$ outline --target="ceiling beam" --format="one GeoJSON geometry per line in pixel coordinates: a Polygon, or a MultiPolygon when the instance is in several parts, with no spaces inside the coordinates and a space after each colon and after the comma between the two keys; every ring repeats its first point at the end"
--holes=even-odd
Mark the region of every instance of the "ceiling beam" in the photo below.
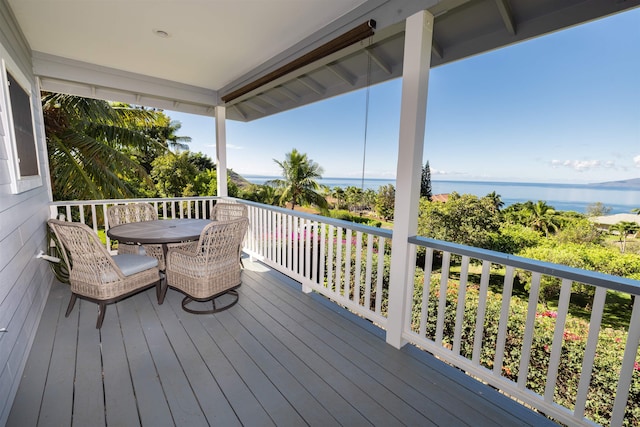
{"type": "Polygon", "coordinates": [[[297,102],[300,100],[300,96],[299,96],[291,90],[286,87],[282,86],[277,87],[273,89],[276,90],[280,92],[291,100],[295,102],[297,102]]]}
{"type": "Polygon", "coordinates": [[[365,50],[367,54],[371,59],[374,62],[383,70],[388,74],[391,75],[392,73],[392,67],[378,55],[370,48],[366,48],[365,50]]]}
{"type": "Polygon", "coordinates": [[[431,49],[433,54],[435,54],[438,58],[442,59],[443,57],[443,52],[442,48],[437,42],[434,37],[433,39],[432,37],[432,45],[431,49]]]}
{"type": "Polygon", "coordinates": [[[270,96],[264,93],[257,95],[258,98],[274,107],[279,108],[282,106],[282,103],[270,96]]]}
{"type": "Polygon", "coordinates": [[[496,0],[496,4],[498,8],[499,12],[507,30],[511,35],[515,35],[517,30],[515,21],[513,15],[509,0],[496,0]]]}
{"type": "Polygon", "coordinates": [[[297,78],[298,81],[307,87],[314,92],[319,95],[324,95],[326,92],[326,88],[313,79],[308,76],[304,75],[306,76],[301,76],[297,78]]]}
{"type": "Polygon", "coordinates": [[[240,88],[221,97],[222,101],[229,102],[264,85],[327,56],[373,35],[376,23],[373,19],[368,21],[343,34],[321,46],[279,68],[272,72],[245,85],[240,88]]]}
{"type": "Polygon", "coordinates": [[[242,103],[244,104],[260,113],[265,114],[267,113],[267,109],[264,108],[260,106],[254,102],[249,100],[247,100],[242,103]]]}
{"type": "Polygon", "coordinates": [[[332,72],[343,81],[351,86],[353,86],[356,84],[357,78],[350,73],[346,70],[338,65],[334,63],[326,66],[332,72]]]}
{"type": "Polygon", "coordinates": [[[244,111],[243,111],[237,104],[232,106],[238,114],[239,115],[240,115],[245,121],[248,117],[244,111]]]}

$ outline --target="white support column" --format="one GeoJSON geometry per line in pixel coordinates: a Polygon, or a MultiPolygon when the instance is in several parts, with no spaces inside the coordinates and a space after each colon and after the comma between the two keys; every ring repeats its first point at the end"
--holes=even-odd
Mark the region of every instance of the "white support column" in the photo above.
{"type": "Polygon", "coordinates": [[[226,137],[226,107],[222,106],[215,106],[216,152],[217,178],[217,196],[224,197],[228,196],[227,175],[226,137]]]}
{"type": "Polygon", "coordinates": [[[413,266],[415,262],[415,254],[408,243],[408,237],[416,234],[419,204],[419,195],[425,127],[428,86],[434,18],[428,11],[421,11],[409,17],[406,21],[399,142],[394,219],[390,276],[389,305],[386,342],[399,349],[405,343],[402,338],[402,333],[407,317],[410,284],[414,279],[413,266]]]}

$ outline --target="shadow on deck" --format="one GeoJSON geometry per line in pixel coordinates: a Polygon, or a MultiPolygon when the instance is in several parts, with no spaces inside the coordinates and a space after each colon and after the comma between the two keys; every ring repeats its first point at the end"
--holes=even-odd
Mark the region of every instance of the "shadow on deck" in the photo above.
{"type": "Polygon", "coordinates": [[[385,343],[383,331],[320,296],[303,294],[298,283],[255,262],[245,261],[239,304],[228,310],[214,315],[195,315],[184,312],[179,304],[183,295],[169,289],[165,303],[158,307],[154,288],[108,307],[102,330],[95,330],[97,305],[79,300],[69,318],[63,317],[70,292],[65,285],[53,284],[7,425],[24,427],[37,425],[118,426],[278,425],[282,426],[441,425],[506,426],[555,424],[411,345],[398,351],[385,343]]]}

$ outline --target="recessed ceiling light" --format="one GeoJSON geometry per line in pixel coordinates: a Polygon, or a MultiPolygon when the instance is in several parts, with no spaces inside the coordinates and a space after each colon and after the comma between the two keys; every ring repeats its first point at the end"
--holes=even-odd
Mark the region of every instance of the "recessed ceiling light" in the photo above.
{"type": "Polygon", "coordinates": [[[167,31],[159,29],[155,29],[154,28],[153,33],[159,37],[164,38],[168,38],[170,35],[167,31]]]}

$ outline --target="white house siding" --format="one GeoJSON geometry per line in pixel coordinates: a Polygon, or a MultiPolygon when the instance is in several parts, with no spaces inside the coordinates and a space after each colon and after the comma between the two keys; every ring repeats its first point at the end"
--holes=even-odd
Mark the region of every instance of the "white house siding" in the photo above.
{"type": "Polygon", "coordinates": [[[5,0],[0,0],[0,57],[14,68],[18,68],[31,84],[32,93],[38,94],[33,98],[39,161],[44,185],[19,194],[12,194],[10,171],[11,160],[7,151],[8,137],[7,132],[6,99],[0,99],[0,163],[0,328],[6,328],[7,332],[0,332],[0,426],[5,424],[24,369],[26,360],[53,278],[46,261],[35,259],[36,254],[46,247],[46,234],[45,222],[48,216],[49,194],[41,109],[39,103],[39,92],[32,72],[30,50],[13,18],[5,0]]]}

